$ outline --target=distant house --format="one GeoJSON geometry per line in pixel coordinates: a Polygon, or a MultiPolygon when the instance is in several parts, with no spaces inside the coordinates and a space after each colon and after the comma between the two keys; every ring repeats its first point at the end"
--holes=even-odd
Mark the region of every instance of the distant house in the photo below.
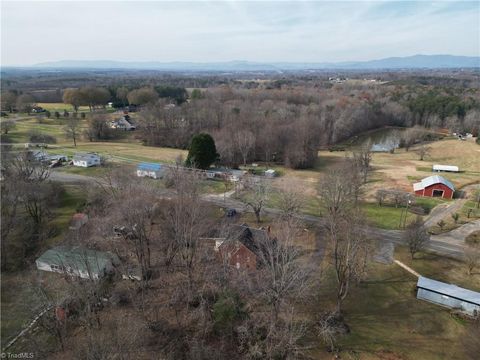
{"type": "Polygon", "coordinates": [[[232,182],[237,182],[245,175],[245,171],[241,170],[237,170],[225,168],[211,168],[206,171],[206,177],[209,179],[217,179],[226,180],[232,182]]]}
{"type": "Polygon", "coordinates": [[[27,157],[28,155],[29,159],[41,162],[45,161],[48,157],[48,153],[42,150],[36,150],[32,151],[28,151],[27,157]]]}
{"type": "Polygon", "coordinates": [[[72,216],[72,220],[71,220],[69,229],[72,230],[78,230],[84,225],[88,222],[88,215],[83,213],[77,213],[72,216]]]}
{"type": "Polygon", "coordinates": [[[73,158],[73,165],[76,166],[83,167],[87,167],[96,166],[101,164],[101,160],[99,155],[98,154],[90,153],[86,153],[84,154],[75,154],[73,158]]]}
{"type": "Polygon", "coordinates": [[[448,199],[452,199],[455,189],[452,183],[446,179],[438,175],[434,175],[423,179],[420,182],[413,184],[413,188],[416,195],[421,196],[435,197],[439,197],[448,199]]]}
{"type": "Polygon", "coordinates": [[[277,174],[275,170],[271,169],[269,169],[265,171],[265,177],[269,178],[273,178],[276,177],[277,174]]]}
{"type": "Polygon", "coordinates": [[[457,166],[443,165],[433,165],[432,170],[438,172],[459,172],[459,168],[457,166]]]}
{"type": "Polygon", "coordinates": [[[140,177],[149,177],[155,179],[159,179],[163,177],[165,172],[165,167],[160,164],[152,163],[140,163],[137,167],[137,176],[140,177]]]}
{"type": "Polygon", "coordinates": [[[104,252],[92,250],[76,246],[76,247],[59,246],[48,250],[39,257],[36,261],[37,269],[45,271],[61,273],[88,279],[98,279],[114,271],[115,266],[119,264],[119,258],[108,252],[104,252]]]}
{"type": "Polygon", "coordinates": [[[430,279],[423,277],[419,277],[417,284],[417,298],[450,308],[459,310],[471,316],[477,317],[476,316],[480,315],[480,293],[476,292],[453,285],[430,279]]]}
{"type": "Polygon", "coordinates": [[[221,239],[216,239],[215,244],[215,250],[217,253],[220,260],[237,269],[242,270],[247,270],[251,271],[256,269],[260,263],[259,254],[260,256],[261,246],[265,239],[268,235],[266,231],[248,227],[245,223],[242,225],[231,225],[228,237],[221,239]]]}
{"type": "Polygon", "coordinates": [[[120,119],[110,122],[110,127],[115,129],[119,129],[127,131],[132,131],[136,129],[136,127],[133,123],[130,116],[128,114],[123,116],[120,119]]]}
{"type": "Polygon", "coordinates": [[[40,113],[45,112],[47,111],[43,108],[39,106],[35,106],[37,105],[33,106],[31,112],[34,113],[40,113]]]}

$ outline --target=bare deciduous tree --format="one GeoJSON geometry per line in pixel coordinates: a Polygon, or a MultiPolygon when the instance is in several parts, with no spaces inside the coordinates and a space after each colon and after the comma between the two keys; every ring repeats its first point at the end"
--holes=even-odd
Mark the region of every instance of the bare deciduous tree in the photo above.
{"type": "Polygon", "coordinates": [[[383,205],[385,200],[387,196],[387,194],[386,190],[380,189],[375,193],[375,197],[379,206],[381,206],[383,205]]]}
{"type": "Polygon", "coordinates": [[[235,145],[237,149],[240,153],[242,157],[243,161],[243,165],[246,166],[248,157],[255,145],[255,137],[253,133],[247,130],[240,130],[235,133],[234,139],[235,145]]]}
{"type": "Polygon", "coordinates": [[[341,217],[346,214],[349,210],[355,206],[356,188],[356,182],[354,185],[353,182],[352,172],[357,170],[347,165],[344,165],[333,169],[325,176],[319,184],[319,194],[322,208],[324,209],[330,232],[334,232],[336,225],[341,217]]]}
{"type": "Polygon", "coordinates": [[[421,217],[417,217],[416,220],[409,224],[404,232],[403,237],[405,241],[408,246],[410,254],[412,259],[414,259],[415,254],[423,250],[428,242],[430,237],[425,227],[421,217]]]}
{"type": "Polygon", "coordinates": [[[258,244],[259,250],[259,256],[262,266],[262,273],[263,277],[260,282],[262,287],[262,292],[268,303],[271,306],[273,323],[277,322],[282,306],[285,305],[292,296],[298,299],[304,296],[309,284],[309,269],[299,261],[300,252],[294,241],[299,237],[302,228],[298,221],[292,220],[293,221],[276,223],[273,227],[274,231],[268,235],[258,244]]]}
{"type": "Polygon", "coordinates": [[[278,208],[282,211],[282,217],[286,219],[292,218],[296,215],[298,215],[301,209],[305,202],[305,195],[301,192],[302,186],[299,184],[291,180],[284,180],[280,183],[278,196],[279,196],[278,208]]]}
{"type": "Polygon", "coordinates": [[[416,150],[416,152],[419,156],[419,158],[422,162],[424,159],[424,158],[430,154],[431,147],[421,144],[416,150]]]}
{"type": "Polygon", "coordinates": [[[271,191],[270,185],[267,180],[254,177],[244,177],[244,188],[247,192],[247,200],[245,203],[247,207],[251,208],[255,215],[257,223],[261,223],[261,214],[269,198],[271,191]]]}
{"type": "Polygon", "coordinates": [[[1,129],[2,132],[6,135],[7,135],[9,131],[15,129],[16,127],[16,121],[12,120],[5,120],[0,123],[1,129]]]}
{"type": "Polygon", "coordinates": [[[353,157],[356,164],[363,177],[363,181],[364,185],[367,182],[368,174],[370,170],[370,165],[372,158],[372,144],[370,140],[369,140],[363,144],[357,149],[353,153],[353,157]]]}
{"type": "Polygon", "coordinates": [[[81,120],[76,117],[71,116],[66,122],[65,129],[64,127],[66,137],[73,140],[74,144],[75,148],[77,144],[77,140],[80,135],[80,134],[81,127],[80,129],[81,120]]]}
{"type": "Polygon", "coordinates": [[[208,212],[200,197],[199,186],[199,174],[193,170],[189,170],[179,167],[174,167],[169,170],[173,185],[174,195],[161,212],[162,236],[162,245],[164,250],[167,266],[177,257],[182,270],[186,273],[188,284],[188,293],[190,297],[193,284],[197,264],[199,260],[199,240],[206,232],[211,227],[208,218],[208,212]]]}
{"type": "Polygon", "coordinates": [[[467,270],[468,275],[472,275],[474,272],[476,268],[480,267],[480,248],[477,246],[467,246],[464,251],[464,259],[467,270]]]}
{"type": "Polygon", "coordinates": [[[330,251],[337,281],[337,312],[341,314],[341,306],[344,299],[346,298],[353,283],[361,280],[365,273],[369,250],[369,246],[365,232],[362,227],[364,223],[363,215],[357,210],[353,210],[348,214],[344,214],[337,222],[334,232],[330,232],[330,251]]]}

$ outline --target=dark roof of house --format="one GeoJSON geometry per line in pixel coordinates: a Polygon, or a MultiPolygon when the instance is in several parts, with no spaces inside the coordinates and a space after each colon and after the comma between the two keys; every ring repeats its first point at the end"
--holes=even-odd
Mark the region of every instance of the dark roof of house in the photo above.
{"type": "Polygon", "coordinates": [[[250,227],[246,224],[239,225],[235,224],[230,226],[230,239],[239,241],[248,248],[248,249],[256,254],[260,251],[261,244],[264,243],[268,235],[265,230],[257,229],[250,227]]]}

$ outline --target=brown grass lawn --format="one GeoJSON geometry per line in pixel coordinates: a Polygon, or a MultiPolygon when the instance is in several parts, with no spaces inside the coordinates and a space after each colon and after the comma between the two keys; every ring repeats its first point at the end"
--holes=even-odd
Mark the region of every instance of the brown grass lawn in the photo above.
{"type": "MultiPolygon", "coordinates": [[[[416,299],[415,294],[416,278],[395,264],[387,265],[370,263],[367,278],[358,286],[352,288],[344,307],[345,318],[351,333],[339,339],[340,355],[342,359],[405,359],[403,360],[465,359],[461,339],[470,322],[451,315],[451,310],[416,299]]],[[[396,248],[395,257],[403,261],[423,275],[438,280],[457,284],[475,290],[480,290],[480,275],[468,276],[462,263],[448,258],[427,254],[422,255],[418,260],[411,261],[405,248],[396,248]]],[[[335,282],[332,273],[327,271],[321,284],[322,292],[310,310],[311,314],[320,312],[333,306],[335,282]]],[[[307,340],[313,347],[309,354],[318,359],[334,359],[325,350],[325,345],[311,333],[307,340]]]]}
{"type": "MultiPolygon", "coordinates": [[[[440,175],[452,181],[457,188],[461,188],[466,185],[480,182],[480,147],[471,139],[467,141],[461,141],[454,139],[447,139],[434,142],[430,144],[431,150],[430,155],[423,161],[419,160],[414,147],[408,153],[403,149],[397,149],[394,154],[386,153],[374,153],[372,161],[373,170],[369,176],[369,180],[365,188],[365,196],[367,201],[374,201],[373,196],[377,189],[398,189],[411,192],[413,183],[423,178],[434,174],[431,170],[433,164],[455,165],[460,167],[461,173],[441,173],[440,175]]],[[[291,179],[297,182],[308,196],[315,192],[318,182],[331,167],[342,162],[349,152],[339,152],[319,151],[318,159],[314,169],[304,170],[295,170],[278,167],[283,174],[282,179],[291,179]]]]}
{"type": "Polygon", "coordinates": [[[372,163],[374,170],[373,177],[379,176],[380,181],[367,184],[367,193],[371,196],[378,188],[396,188],[411,192],[413,183],[423,178],[435,174],[430,170],[434,164],[455,165],[459,167],[462,173],[441,173],[440,175],[450,180],[459,189],[466,185],[480,182],[480,147],[471,139],[468,141],[461,141],[454,139],[448,139],[430,143],[431,150],[430,155],[423,161],[419,160],[414,148],[407,152],[402,149],[397,150],[395,154],[383,153],[378,153],[374,154],[372,163]]]}

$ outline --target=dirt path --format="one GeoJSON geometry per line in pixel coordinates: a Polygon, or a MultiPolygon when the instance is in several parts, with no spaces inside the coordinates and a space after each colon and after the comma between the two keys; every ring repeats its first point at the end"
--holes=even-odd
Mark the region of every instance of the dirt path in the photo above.
{"type": "Polygon", "coordinates": [[[439,205],[433,209],[425,222],[425,226],[428,228],[436,225],[440,220],[444,219],[461,210],[461,209],[468,200],[470,193],[479,187],[478,183],[464,187],[461,191],[463,192],[463,198],[454,200],[454,202],[449,204],[443,204],[439,205]]]}
{"type": "Polygon", "coordinates": [[[442,204],[437,206],[433,209],[425,222],[425,226],[428,228],[434,226],[441,220],[459,211],[463,207],[467,200],[468,199],[459,199],[449,204],[442,204]]]}
{"type": "Polygon", "coordinates": [[[432,235],[431,238],[433,240],[442,242],[454,245],[465,247],[465,238],[470,234],[475,231],[480,231],[480,219],[475,221],[465,224],[449,232],[437,235],[432,235]]]}

